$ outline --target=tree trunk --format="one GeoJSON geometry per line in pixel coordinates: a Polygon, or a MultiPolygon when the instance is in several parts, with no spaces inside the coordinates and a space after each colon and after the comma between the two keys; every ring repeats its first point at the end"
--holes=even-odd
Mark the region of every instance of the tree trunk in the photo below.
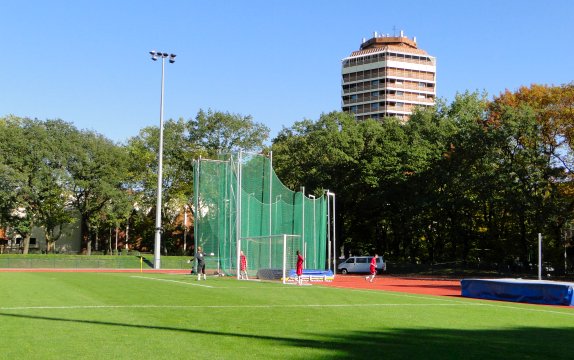
{"type": "Polygon", "coordinates": [[[81,227],[82,247],[81,252],[87,255],[91,255],[91,241],[89,232],[89,228],[88,221],[86,216],[82,216],[81,223],[81,227]]]}
{"type": "Polygon", "coordinates": [[[108,240],[107,249],[108,254],[112,254],[112,228],[110,228],[109,231],[109,236],[108,240]]]}
{"type": "Polygon", "coordinates": [[[29,252],[30,239],[31,235],[30,233],[27,233],[23,240],[23,249],[22,253],[24,254],[28,254],[29,252]]]}
{"type": "Polygon", "coordinates": [[[95,235],[95,251],[99,251],[100,250],[99,247],[99,230],[100,229],[96,228],[95,235]]]}
{"type": "Polygon", "coordinates": [[[129,231],[129,222],[126,226],[125,239],[125,249],[129,251],[128,235],[129,231]]]}

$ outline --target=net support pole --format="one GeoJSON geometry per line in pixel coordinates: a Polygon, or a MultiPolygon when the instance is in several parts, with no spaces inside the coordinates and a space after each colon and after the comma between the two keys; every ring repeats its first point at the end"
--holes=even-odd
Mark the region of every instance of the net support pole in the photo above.
{"type": "Polygon", "coordinates": [[[332,194],[333,204],[333,272],[335,275],[336,269],[336,223],[335,218],[336,220],[336,208],[335,203],[336,205],[335,197],[335,193],[330,193],[332,194]]]}
{"type": "MultiPolygon", "coordinates": [[[[303,248],[306,248],[305,227],[305,197],[306,199],[305,192],[305,187],[301,185],[300,191],[301,189],[302,200],[301,205],[302,211],[301,222],[302,220],[301,230],[302,240],[302,244],[303,248]]],[[[307,259],[306,254],[304,254],[305,268],[307,263],[307,259]]]]}
{"type": "Polygon", "coordinates": [[[304,261],[304,268],[307,269],[307,245],[304,241],[303,245],[304,261]]]}
{"type": "Polygon", "coordinates": [[[328,241],[327,250],[328,253],[327,258],[328,270],[331,270],[331,262],[333,265],[333,273],[336,274],[336,234],[335,236],[336,224],[335,193],[326,190],[327,204],[327,237],[328,241]],[[332,208],[332,216],[331,213],[331,206],[332,208]],[[332,223],[332,229],[330,228],[332,223]],[[332,258],[330,257],[332,252],[332,258]]]}
{"type": "Polygon", "coordinates": [[[287,257],[287,238],[286,234],[283,234],[283,275],[282,273],[283,284],[286,284],[286,277],[287,257]]]}
{"type": "Polygon", "coordinates": [[[327,198],[327,270],[331,270],[331,261],[330,257],[331,253],[331,205],[329,199],[329,194],[330,194],[329,190],[325,190],[325,194],[327,198]]]}
{"type": "MultiPolygon", "coordinates": [[[[238,160],[237,180],[236,199],[236,229],[235,227],[236,235],[236,242],[235,240],[237,251],[240,251],[239,247],[240,239],[242,235],[241,223],[242,217],[242,203],[241,199],[242,191],[242,150],[240,150],[238,160]]],[[[232,253],[231,248],[230,250],[230,256],[232,253]]],[[[239,267],[236,268],[239,269],[239,267]]]]}
{"type": "Polygon", "coordinates": [[[241,238],[239,238],[237,243],[237,247],[236,260],[237,258],[236,265],[236,269],[237,269],[236,273],[236,277],[239,281],[240,277],[241,268],[240,265],[240,261],[241,243],[241,238]]]}
{"type": "Polygon", "coordinates": [[[541,280],[542,278],[542,237],[541,233],[538,233],[538,279],[541,280]]]}
{"type": "MultiPolygon", "coordinates": [[[[197,251],[198,241],[197,237],[200,233],[199,225],[200,221],[199,220],[201,213],[199,209],[200,199],[200,185],[201,167],[200,169],[201,163],[201,155],[199,159],[195,160],[195,190],[195,199],[194,203],[195,207],[194,222],[194,252],[197,251]]],[[[192,255],[195,256],[195,254],[192,255]]]]}
{"type": "Polygon", "coordinates": [[[272,184],[273,176],[272,178],[273,170],[272,163],[273,159],[273,155],[271,150],[269,156],[269,234],[270,238],[269,259],[269,266],[271,269],[272,255],[272,247],[271,243],[272,229],[272,197],[273,193],[272,191],[273,189],[272,184]]]}

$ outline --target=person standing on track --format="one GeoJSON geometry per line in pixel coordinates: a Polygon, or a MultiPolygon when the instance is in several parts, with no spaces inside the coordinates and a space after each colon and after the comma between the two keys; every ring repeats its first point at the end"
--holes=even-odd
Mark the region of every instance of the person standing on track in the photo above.
{"type": "Polygon", "coordinates": [[[198,276],[197,281],[201,280],[201,276],[203,273],[203,279],[206,280],[205,265],[205,254],[202,249],[202,247],[198,247],[195,256],[195,258],[197,262],[197,272],[198,276]]]}
{"type": "Polygon", "coordinates": [[[370,275],[365,278],[365,280],[367,280],[372,283],[374,279],[377,272],[377,262],[378,256],[379,255],[375,254],[370,263],[370,275]]]}
{"type": "Polygon", "coordinates": [[[302,281],[303,265],[304,259],[300,253],[298,249],[296,253],[297,255],[297,268],[296,266],[297,281],[298,285],[302,285],[302,281]]]}
{"type": "Polygon", "coordinates": [[[241,251],[240,254],[240,279],[243,280],[243,279],[248,280],[248,276],[246,271],[247,265],[247,261],[246,256],[245,256],[243,251],[241,251]]]}

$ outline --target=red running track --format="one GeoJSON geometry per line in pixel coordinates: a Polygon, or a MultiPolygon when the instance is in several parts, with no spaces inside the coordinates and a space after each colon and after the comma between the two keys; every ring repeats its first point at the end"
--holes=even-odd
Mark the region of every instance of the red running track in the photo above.
{"type": "Polygon", "coordinates": [[[322,285],[327,286],[346,288],[363,289],[383,290],[419,294],[443,296],[461,296],[460,280],[451,280],[415,278],[409,278],[391,277],[383,275],[377,275],[372,283],[365,280],[365,276],[357,275],[336,275],[334,281],[322,283],[322,285]]]}

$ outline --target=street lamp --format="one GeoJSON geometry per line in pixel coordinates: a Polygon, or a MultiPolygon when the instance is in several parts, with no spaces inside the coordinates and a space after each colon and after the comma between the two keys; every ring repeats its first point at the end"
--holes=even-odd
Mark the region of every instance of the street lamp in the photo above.
{"type": "Polygon", "coordinates": [[[169,63],[174,63],[176,55],[160,52],[154,50],[149,52],[153,61],[155,61],[160,57],[162,61],[161,92],[160,103],[160,130],[159,139],[158,162],[158,181],[157,192],[156,215],[155,230],[154,253],[154,269],[160,269],[161,235],[162,230],[161,221],[162,188],[163,154],[163,110],[164,102],[163,104],[164,92],[164,71],[165,59],[169,57],[169,63]]]}

